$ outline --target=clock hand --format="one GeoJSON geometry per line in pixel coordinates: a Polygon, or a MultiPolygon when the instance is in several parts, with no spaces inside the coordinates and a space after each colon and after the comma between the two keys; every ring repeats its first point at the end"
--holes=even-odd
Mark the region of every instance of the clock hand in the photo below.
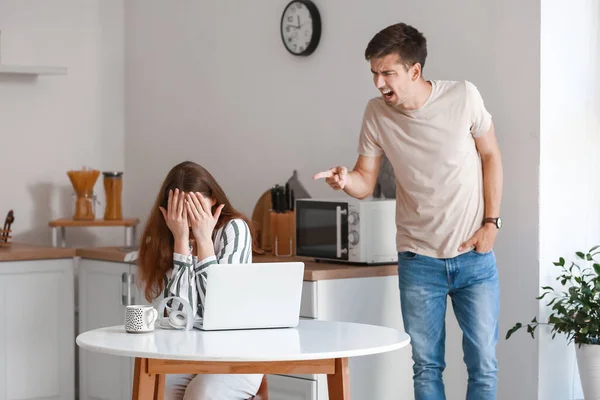
{"type": "Polygon", "coordinates": [[[288,31],[291,29],[289,28],[299,29],[303,26],[309,24],[309,22],[306,22],[298,26],[292,25],[286,25],[286,30],[288,31]]]}

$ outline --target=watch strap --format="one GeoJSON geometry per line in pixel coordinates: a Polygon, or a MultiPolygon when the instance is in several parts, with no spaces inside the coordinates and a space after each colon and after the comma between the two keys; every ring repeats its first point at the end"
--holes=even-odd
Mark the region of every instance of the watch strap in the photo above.
{"type": "Polygon", "coordinates": [[[488,217],[483,219],[483,224],[489,223],[493,223],[496,227],[498,227],[498,223],[499,217],[488,217]]]}

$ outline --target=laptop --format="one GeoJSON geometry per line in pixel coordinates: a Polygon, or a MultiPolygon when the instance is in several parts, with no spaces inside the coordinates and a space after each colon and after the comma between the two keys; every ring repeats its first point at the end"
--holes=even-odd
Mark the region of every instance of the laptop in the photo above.
{"type": "Polygon", "coordinates": [[[304,262],[274,262],[273,263],[215,264],[207,267],[207,284],[203,318],[194,322],[194,327],[201,330],[260,329],[267,328],[284,328],[297,327],[299,319],[304,269],[304,262]]]}

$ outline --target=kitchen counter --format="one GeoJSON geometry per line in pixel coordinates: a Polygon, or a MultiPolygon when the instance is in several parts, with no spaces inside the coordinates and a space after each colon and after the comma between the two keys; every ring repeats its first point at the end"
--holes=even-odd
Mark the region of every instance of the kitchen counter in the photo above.
{"type": "Polygon", "coordinates": [[[277,257],[269,254],[267,255],[253,255],[253,262],[280,262],[301,261],[305,263],[304,281],[314,281],[334,279],[359,278],[387,276],[397,275],[397,264],[391,264],[374,266],[354,265],[324,262],[316,262],[313,258],[301,257],[277,257]]]}
{"type": "Polygon", "coordinates": [[[31,244],[17,243],[13,243],[8,246],[0,246],[0,262],[7,261],[20,261],[50,259],[56,259],[73,258],[77,251],[73,248],[56,248],[31,244]]]}
{"type": "MultiPolygon", "coordinates": [[[[280,262],[301,261],[305,263],[304,281],[314,281],[334,279],[358,278],[388,276],[397,275],[397,264],[392,264],[377,266],[359,266],[322,262],[316,262],[313,258],[297,257],[278,257],[271,255],[253,255],[253,262],[280,262]]],[[[76,255],[82,258],[105,261],[122,262],[130,262],[135,263],[134,254],[130,249],[119,247],[102,247],[98,248],[82,248],[76,250],[76,255]]]]}

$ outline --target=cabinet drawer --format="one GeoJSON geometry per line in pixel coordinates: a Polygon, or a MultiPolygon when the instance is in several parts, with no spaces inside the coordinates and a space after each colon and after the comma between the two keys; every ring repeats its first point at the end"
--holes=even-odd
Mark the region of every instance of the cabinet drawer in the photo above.
{"type": "Polygon", "coordinates": [[[300,311],[300,317],[311,318],[317,318],[317,282],[311,281],[303,282],[301,302],[300,311]]]}
{"type": "Polygon", "coordinates": [[[267,377],[269,397],[269,400],[317,400],[317,382],[293,377],[276,375],[268,375],[267,377]]]}

